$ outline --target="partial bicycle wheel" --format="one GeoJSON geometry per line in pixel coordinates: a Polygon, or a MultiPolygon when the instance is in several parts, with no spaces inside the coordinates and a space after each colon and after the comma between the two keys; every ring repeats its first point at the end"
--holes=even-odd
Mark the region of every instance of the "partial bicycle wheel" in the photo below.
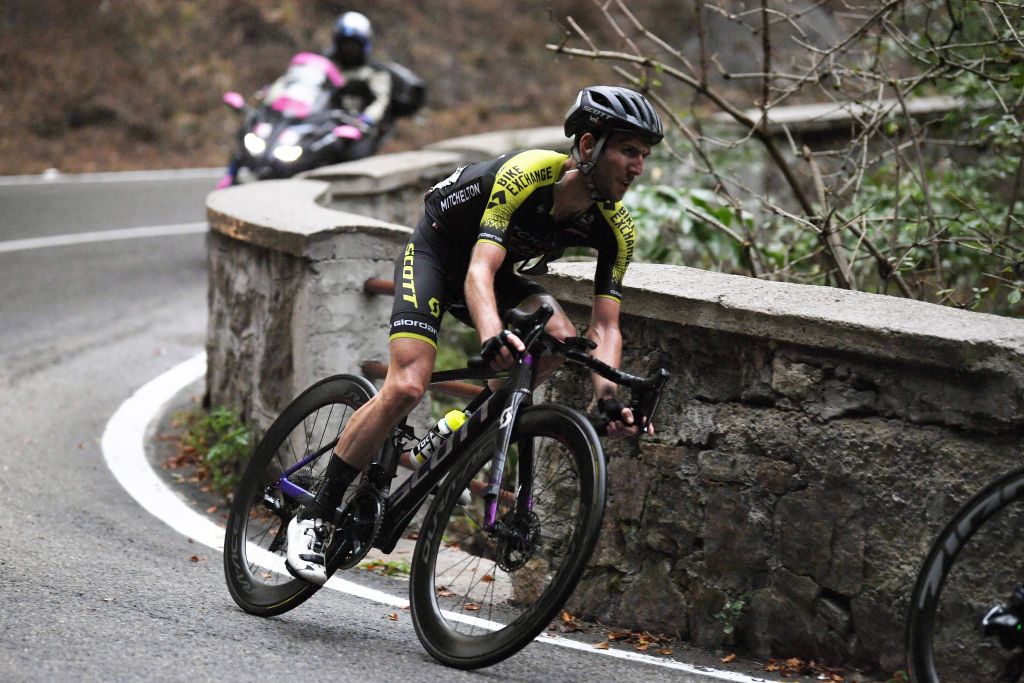
{"type": "Polygon", "coordinates": [[[973,681],[1019,681],[1024,663],[1024,604],[1015,593],[1024,581],[1024,468],[988,485],[960,510],[935,540],[916,581],[908,612],[906,642],[911,680],[918,683],[973,681]]]}
{"type": "Polygon", "coordinates": [[[577,412],[557,405],[543,405],[525,409],[517,419],[497,501],[497,523],[492,531],[483,527],[487,504],[482,495],[489,479],[496,426],[481,435],[468,449],[429,508],[419,534],[410,576],[411,612],[417,635],[430,654],[447,665],[467,669],[488,666],[515,654],[546,627],[569,598],[590,558],[599,534],[605,503],[605,468],[602,448],[591,424],[577,412]],[[472,494],[469,505],[459,504],[465,490],[472,494]]]}
{"type": "Polygon", "coordinates": [[[359,376],[339,375],[318,382],[298,396],[276,419],[258,445],[235,491],[225,536],[224,557],[226,581],[232,597],[244,611],[262,616],[282,614],[300,604],[318,590],[317,586],[293,577],[285,567],[287,526],[301,504],[280,488],[282,474],[309,460],[287,477],[290,481],[313,493],[321,486],[333,447],[353,413],[377,392],[371,383],[359,376]]]}

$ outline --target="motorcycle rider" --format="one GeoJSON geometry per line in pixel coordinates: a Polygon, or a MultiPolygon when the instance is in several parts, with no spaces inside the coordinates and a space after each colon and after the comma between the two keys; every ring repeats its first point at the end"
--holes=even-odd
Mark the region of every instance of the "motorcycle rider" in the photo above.
{"type": "Polygon", "coordinates": [[[359,118],[363,139],[351,143],[348,156],[353,160],[373,155],[380,140],[380,128],[388,111],[391,95],[392,83],[390,73],[369,59],[372,49],[372,27],[368,18],[359,12],[349,11],[341,15],[334,26],[332,48],[328,55],[339,67],[344,78],[344,85],[334,93],[333,105],[359,118]]]}
{"type": "MultiPolygon", "coordinates": [[[[332,44],[326,55],[337,65],[344,79],[343,85],[331,94],[331,107],[342,110],[356,119],[355,123],[362,135],[361,139],[349,141],[345,156],[347,160],[359,159],[373,155],[377,150],[390,115],[389,108],[392,92],[392,77],[389,71],[368,59],[372,49],[372,29],[369,19],[361,13],[349,11],[342,14],[334,24],[332,44]]],[[[237,154],[230,159],[224,174],[216,187],[222,189],[232,185],[239,170],[241,160],[237,154]]],[[[261,99],[266,97],[268,89],[264,88],[256,95],[261,99]]],[[[353,123],[347,119],[339,123],[353,123]]]]}

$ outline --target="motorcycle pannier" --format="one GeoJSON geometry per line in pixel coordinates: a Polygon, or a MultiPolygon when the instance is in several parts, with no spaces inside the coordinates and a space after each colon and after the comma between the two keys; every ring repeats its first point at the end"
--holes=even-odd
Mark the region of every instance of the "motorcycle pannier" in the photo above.
{"type": "Polygon", "coordinates": [[[426,88],[424,81],[406,67],[396,63],[389,63],[384,66],[392,75],[391,114],[396,117],[410,116],[421,108],[425,100],[426,88]]]}

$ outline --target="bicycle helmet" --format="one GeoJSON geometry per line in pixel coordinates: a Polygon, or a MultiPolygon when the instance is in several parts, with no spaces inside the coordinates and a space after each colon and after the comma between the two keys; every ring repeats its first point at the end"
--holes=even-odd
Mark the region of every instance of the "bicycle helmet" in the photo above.
{"type": "Polygon", "coordinates": [[[365,63],[372,49],[372,28],[369,18],[358,12],[350,11],[342,14],[334,25],[333,33],[334,53],[338,58],[347,54],[343,46],[352,42],[356,42],[361,46],[362,52],[360,63],[365,63]]]}
{"type": "Polygon", "coordinates": [[[664,134],[662,122],[653,107],[642,94],[626,88],[611,86],[593,86],[581,90],[574,104],[566,114],[564,129],[566,136],[571,138],[586,132],[592,132],[600,136],[615,132],[621,132],[635,134],[647,140],[652,146],[658,144],[663,138],[664,134]]]}

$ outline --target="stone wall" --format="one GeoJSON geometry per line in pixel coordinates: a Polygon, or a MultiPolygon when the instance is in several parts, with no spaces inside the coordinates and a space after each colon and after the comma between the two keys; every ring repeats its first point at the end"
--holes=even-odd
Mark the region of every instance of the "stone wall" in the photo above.
{"type": "MultiPolygon", "coordinates": [[[[990,479],[1019,465],[1024,438],[1024,322],[912,301],[833,289],[763,282],[675,267],[635,264],[625,278],[624,366],[644,375],[657,366],[673,373],[653,438],[607,444],[610,495],[601,544],[569,608],[576,614],[606,622],[677,634],[703,646],[737,647],[761,655],[855,664],[890,673],[902,667],[903,620],[914,578],[931,540],[965,500],[990,479]]],[[[591,265],[557,264],[546,284],[578,322],[588,320],[591,265]]],[[[583,406],[590,393],[589,380],[563,372],[553,380],[549,398],[583,406]]]]}
{"type": "Polygon", "coordinates": [[[364,282],[370,277],[392,279],[394,263],[422,212],[422,195],[429,186],[450,174],[459,165],[513,149],[537,146],[559,149],[568,144],[560,128],[542,128],[472,136],[444,141],[422,151],[380,156],[312,171],[295,180],[258,182],[212,193],[207,200],[207,214],[211,229],[208,254],[209,288],[207,399],[212,405],[228,405],[240,410],[249,424],[262,432],[295,395],[319,379],[335,373],[359,373],[364,360],[386,360],[387,326],[391,310],[391,299],[364,293],[364,282]]]}
{"type": "MultiPolygon", "coordinates": [[[[911,586],[931,539],[963,501],[990,479],[1018,464],[1024,440],[1024,322],[869,294],[749,279],[669,266],[633,264],[624,280],[624,367],[639,374],[663,365],[673,373],[653,438],[606,443],[609,466],[609,501],[601,543],[569,609],[582,616],[759,654],[861,664],[887,673],[901,667],[903,618],[911,586]]],[[[323,375],[358,371],[363,360],[384,359],[390,300],[362,292],[367,276],[391,278],[393,262],[419,212],[420,193],[459,163],[520,146],[558,146],[559,130],[543,130],[451,141],[425,152],[383,157],[318,171],[309,178],[233,188],[210,195],[210,306],[208,390],[213,403],[241,406],[252,423],[266,425],[291,396],[323,375]],[[374,218],[340,211],[356,207],[374,218]]],[[[544,282],[579,324],[588,320],[592,263],[555,264],[544,282]]],[[[591,392],[586,378],[565,372],[551,382],[549,398],[584,407],[591,392]]]]}

